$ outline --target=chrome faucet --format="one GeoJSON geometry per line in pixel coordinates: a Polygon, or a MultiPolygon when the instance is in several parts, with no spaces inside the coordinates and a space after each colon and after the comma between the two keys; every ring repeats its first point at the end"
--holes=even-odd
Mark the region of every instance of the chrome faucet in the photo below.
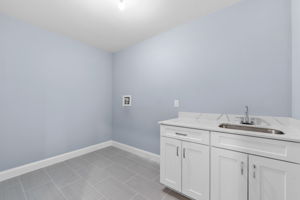
{"type": "Polygon", "coordinates": [[[245,106],[246,110],[245,111],[245,118],[244,116],[241,122],[241,124],[252,125],[254,124],[254,121],[251,120],[249,116],[249,107],[247,106],[245,106]]]}

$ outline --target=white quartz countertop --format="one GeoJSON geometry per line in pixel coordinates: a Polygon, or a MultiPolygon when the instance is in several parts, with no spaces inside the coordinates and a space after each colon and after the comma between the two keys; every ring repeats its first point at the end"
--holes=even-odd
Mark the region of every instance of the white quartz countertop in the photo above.
{"type": "Polygon", "coordinates": [[[235,124],[239,124],[242,116],[238,115],[218,114],[192,113],[180,112],[178,118],[162,121],[158,124],[165,125],[182,127],[191,128],[212,131],[226,133],[266,138],[288,141],[295,142],[300,142],[300,121],[295,119],[284,117],[275,117],[255,116],[251,116],[254,120],[256,124],[256,127],[270,128],[282,131],[285,135],[279,135],[266,133],[262,133],[250,131],[235,130],[231,129],[221,128],[218,126],[223,123],[235,124]]]}

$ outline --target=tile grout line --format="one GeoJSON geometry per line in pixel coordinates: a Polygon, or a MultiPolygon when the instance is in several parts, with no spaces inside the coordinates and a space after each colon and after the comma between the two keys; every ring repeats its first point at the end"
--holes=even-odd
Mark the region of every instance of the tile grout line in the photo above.
{"type": "MultiPolygon", "coordinates": [[[[92,184],[88,181],[86,181],[89,186],[94,190],[95,190],[95,192],[99,194],[103,197],[106,199],[104,200],[108,199],[106,200],[110,199],[104,195],[104,194],[97,190],[97,188],[92,185],[94,184],[92,184]]],[[[104,181],[107,179],[102,180],[104,181]]]]}
{"type": "Polygon", "coordinates": [[[132,179],[138,175],[139,174],[135,174],[129,178],[125,181],[122,183],[126,184],[129,183],[132,179]]]}
{"type": "Polygon", "coordinates": [[[146,200],[151,200],[140,193],[137,192],[130,200],[133,200],[136,196],[140,195],[142,197],[146,200]]]}
{"type": "MultiPolygon", "coordinates": [[[[135,175],[131,177],[126,181],[124,182],[125,184],[127,183],[136,176],[141,176],[143,179],[153,183],[158,184],[155,181],[158,176],[159,178],[159,175],[154,178],[153,180],[151,179],[148,180],[148,178],[142,176],[141,174],[137,173],[130,169],[130,166],[124,166],[126,169],[131,171],[135,173],[135,175]]],[[[127,155],[123,156],[130,160],[136,164],[137,164],[147,169],[158,171],[159,171],[158,169],[152,166],[145,165],[141,163],[137,160],[134,159],[136,158],[133,158],[127,155]]],[[[147,161],[153,162],[153,160],[147,158],[143,158],[142,156],[137,155],[125,150],[121,149],[120,150],[127,152],[136,156],[140,159],[147,161]]],[[[168,194],[170,195],[171,190],[168,189],[168,190],[163,196],[161,199],[161,200],[165,200],[168,194]]],[[[131,198],[132,199],[138,195],[139,195],[148,200],[148,198],[147,198],[134,189],[131,190],[133,190],[138,193],[131,198]]],[[[120,148],[115,147],[118,149],[120,148]]]]}
{"type": "MultiPolygon", "coordinates": [[[[137,172],[132,169],[132,165],[128,165],[121,162],[120,163],[111,157],[121,156],[125,158],[132,162],[134,165],[138,165],[146,170],[159,171],[155,165],[151,165],[152,160],[148,158],[143,158],[142,156],[136,155],[128,151],[114,147],[119,150],[116,152],[112,152],[108,151],[101,155],[105,158],[112,162],[112,164],[107,166],[101,167],[80,157],[80,156],[69,159],[62,162],[65,166],[78,176],[75,180],[63,185],[61,188],[55,182],[53,178],[47,169],[47,167],[41,168],[47,176],[50,179],[48,183],[52,183],[59,193],[64,200],[68,200],[64,193],[62,189],[71,185],[81,180],[87,183],[87,185],[91,187],[97,194],[101,195],[101,198],[110,199],[105,195],[101,193],[103,192],[98,191],[96,187],[87,179],[83,176],[74,168],[70,165],[67,161],[78,158],[80,160],[88,162],[92,166],[94,166],[100,169],[104,169],[114,164],[123,168],[133,173],[134,174],[124,181],[119,180],[111,175],[101,180],[96,180],[95,184],[101,183],[111,178],[117,181],[129,189],[134,193],[130,200],[132,200],[139,195],[147,200],[150,200],[139,192],[133,188],[127,185],[134,177],[139,176],[145,180],[153,183],[159,185],[156,181],[158,175],[152,178],[145,177],[142,173],[137,172]],[[146,165],[148,161],[150,165],[146,165]],[[127,152],[124,155],[123,152],[127,152]]],[[[19,175],[18,180],[19,184],[20,183],[26,200],[30,199],[29,198],[24,186],[19,175]]],[[[162,196],[161,200],[166,199],[167,195],[171,193],[169,190],[162,196]]],[[[101,151],[101,149],[97,151],[101,151]]],[[[91,153],[85,154],[87,155],[91,153]]],[[[54,164],[50,166],[54,166],[54,164]]],[[[93,153],[95,152],[90,152],[93,153]]]]}
{"type": "MultiPolygon", "coordinates": [[[[143,168],[147,170],[152,170],[158,172],[159,172],[159,170],[152,167],[151,166],[149,167],[143,164],[133,161],[135,164],[133,165],[138,165],[138,166],[143,168]]],[[[123,167],[130,171],[135,172],[130,168],[134,166],[125,166],[123,167]]],[[[156,177],[158,176],[154,177],[154,179],[158,178],[156,177]]],[[[140,174],[138,173],[137,173],[135,174],[140,174]]]]}
{"type": "Polygon", "coordinates": [[[65,162],[65,166],[71,170],[74,174],[77,174],[75,175],[79,177],[75,180],[69,183],[68,183],[61,187],[62,188],[68,187],[69,186],[75,183],[76,183],[76,182],[81,180],[85,181],[87,180],[83,180],[85,179],[74,169],[66,163],[65,162]]]}
{"type": "MultiPolygon", "coordinates": [[[[141,178],[150,183],[156,184],[158,183],[156,183],[150,179],[150,180],[147,179],[138,174],[137,174],[132,177],[126,182],[124,183],[127,183],[132,179],[135,177],[139,176],[141,178]]],[[[129,187],[136,192],[137,192],[137,194],[141,196],[147,200],[150,198],[147,198],[142,194],[134,189],[135,188],[129,187]]],[[[169,194],[169,188],[167,193],[166,191],[165,193],[161,199],[159,200],[162,200],[166,198],[167,194],[169,194]]]]}
{"type": "Polygon", "coordinates": [[[24,194],[25,200],[28,200],[27,192],[26,192],[23,184],[21,180],[20,181],[20,177],[17,178],[19,183],[21,186],[22,190],[24,194]]]}
{"type": "MultiPolygon", "coordinates": [[[[98,191],[96,187],[88,181],[86,181],[89,186],[93,189],[99,194],[102,195],[103,198],[104,196],[105,200],[109,200],[109,198],[105,195],[99,191],[98,191]]],[[[110,178],[112,177],[107,177],[109,178],[105,178],[104,180],[97,182],[100,183],[101,183],[110,178]]]]}
{"type": "MultiPolygon", "coordinates": [[[[146,168],[154,170],[158,170],[158,169],[150,165],[149,167],[148,165],[139,163],[140,162],[134,159],[136,158],[132,158],[127,156],[128,157],[124,156],[127,158],[137,164],[139,164],[146,168]]],[[[142,156],[134,155],[140,158],[138,159],[141,159],[147,161],[152,161],[152,160],[141,157],[142,156]]]]}
{"type": "MultiPolygon", "coordinates": [[[[143,156],[138,155],[126,150],[116,147],[113,147],[121,151],[123,151],[129,154],[129,155],[124,155],[124,157],[125,157],[133,162],[137,164],[139,164],[149,169],[158,170],[158,169],[150,165],[149,167],[148,165],[139,163],[139,161],[134,158],[135,157],[137,157],[139,159],[151,162],[156,162],[152,159],[143,157],[143,156]],[[129,156],[130,154],[131,156],[129,156]],[[131,157],[132,155],[133,157],[131,157]]],[[[123,156],[120,154],[122,154],[120,151],[119,153],[115,153],[117,154],[112,156],[123,156]]]]}
{"type": "MultiPolygon", "coordinates": [[[[129,167],[125,166],[122,166],[122,165],[118,163],[109,156],[104,153],[103,156],[107,159],[111,161],[112,162],[111,166],[112,165],[115,164],[127,170],[134,173],[133,175],[126,180],[122,182],[120,180],[120,185],[121,184],[125,186],[129,189],[134,192],[134,195],[129,199],[132,200],[138,195],[140,195],[145,198],[144,196],[143,196],[135,190],[130,187],[129,187],[125,184],[131,180],[131,179],[137,175],[137,173],[127,168],[129,167]]],[[[110,178],[114,180],[119,182],[117,179],[110,175],[109,176],[103,180],[98,182],[99,183],[104,182],[104,181],[109,179],[110,178]]],[[[121,152],[117,152],[119,153],[113,153],[112,157],[123,156],[121,152]]],[[[87,182],[88,184],[98,192],[96,188],[88,181],[87,182]]],[[[104,198],[109,199],[109,198],[105,196],[105,195],[100,192],[99,193],[103,195],[104,198]]],[[[130,159],[125,155],[124,157],[125,157],[134,162],[136,162],[130,159]]],[[[124,151],[124,150],[117,148],[119,150],[124,151]]],[[[130,152],[125,151],[125,152],[130,153],[130,152]]],[[[111,165],[106,166],[108,167],[111,165]]],[[[148,198],[145,199],[148,200],[148,198]]]]}
{"type": "MultiPolygon", "coordinates": [[[[101,181],[98,181],[98,183],[104,182],[104,181],[109,179],[110,178],[114,180],[127,187],[134,192],[134,194],[132,198],[130,198],[130,200],[132,199],[139,194],[138,192],[134,190],[130,187],[129,187],[125,184],[131,180],[131,179],[137,175],[137,173],[130,170],[125,166],[121,165],[123,164],[118,163],[110,157],[104,154],[103,155],[104,157],[112,162],[113,163],[103,168],[108,168],[109,166],[114,165],[114,164],[123,168],[130,171],[131,172],[133,172],[133,175],[126,180],[122,182],[123,181],[119,181],[114,177],[110,175],[108,177],[101,181]]],[[[111,156],[115,157],[118,156],[123,156],[121,155],[122,153],[120,152],[115,154],[111,156]]],[[[98,192],[96,188],[88,181],[87,182],[88,184],[98,192]]],[[[105,195],[100,192],[98,193],[102,194],[106,199],[110,199],[105,196],[105,195]]],[[[121,151],[123,151],[122,149],[121,151]]],[[[125,152],[127,152],[126,150],[125,152]]],[[[124,157],[126,157],[125,155],[124,157]]]]}
{"type": "MultiPolygon", "coordinates": [[[[77,181],[81,180],[80,179],[88,184],[93,189],[99,194],[106,198],[105,195],[98,191],[88,179],[87,177],[87,179],[80,174],[77,170],[73,168],[70,164],[66,163],[66,166],[72,171],[79,177],[79,180],[73,181],[75,182],[70,183],[63,187],[66,187],[76,182],[77,181]]],[[[91,166],[94,166],[100,169],[106,170],[107,167],[111,165],[109,165],[104,167],[99,167],[93,163],[90,163],[91,166]]],[[[96,180],[97,183],[100,183],[108,179],[109,178],[110,178],[110,176],[108,177],[103,179],[103,180],[99,181],[101,180],[96,180]]],[[[87,161],[81,158],[78,159],[82,160],[87,161]]]]}
{"type": "Polygon", "coordinates": [[[129,183],[127,182],[131,181],[129,180],[132,179],[137,175],[135,175],[132,177],[125,183],[123,184],[126,184],[126,186],[136,193],[135,194],[130,200],[133,200],[136,196],[140,195],[141,196],[147,200],[148,200],[150,199],[146,197],[142,194],[133,188],[129,186],[128,187],[127,184],[126,183],[129,183]]]}
{"type": "Polygon", "coordinates": [[[68,200],[65,196],[63,192],[61,190],[56,184],[53,179],[44,167],[43,170],[45,173],[47,175],[54,186],[62,196],[64,198],[62,199],[68,200]]]}
{"type": "MultiPolygon", "coordinates": [[[[28,194],[28,192],[38,188],[47,184],[51,182],[51,180],[49,179],[50,180],[45,183],[43,183],[39,185],[31,187],[26,190],[24,186],[24,184],[21,179],[21,178],[23,175],[22,175],[18,176],[17,179],[18,177],[21,183],[24,188],[25,193],[28,194]]],[[[39,171],[44,171],[45,168],[42,168],[37,170],[24,174],[24,175],[34,173],[34,172],[39,171]]],[[[28,196],[27,194],[27,197],[29,200],[28,196]]],[[[47,174],[46,175],[48,178],[47,174]]]]}
{"type": "MultiPolygon", "coordinates": [[[[131,177],[126,180],[120,183],[125,183],[125,184],[130,181],[133,177],[137,176],[137,175],[142,177],[147,180],[148,178],[143,176],[142,174],[138,173],[131,169],[132,166],[124,165],[115,161],[108,157],[107,158],[115,164],[133,173],[134,173],[131,177]]],[[[149,166],[145,165],[147,164],[138,163],[140,162],[134,159],[135,158],[130,158],[130,156],[126,155],[123,156],[134,163],[134,165],[139,165],[144,168],[147,169],[151,170],[158,171],[155,167],[149,166]]],[[[125,150],[120,149],[116,147],[114,147],[120,150],[138,157],[142,159],[143,159],[143,158],[139,156],[125,150]]],[[[150,177],[148,181],[155,182],[155,180],[159,175],[155,177],[154,176],[153,181],[150,177]]],[[[117,153],[113,156],[122,156],[122,154],[120,151],[119,153],[117,153]]],[[[146,161],[151,161],[151,160],[147,158],[148,159],[144,159],[146,161]]]]}
{"type": "MultiPolygon", "coordinates": [[[[86,182],[96,193],[101,195],[101,196],[105,198],[105,200],[108,199],[110,198],[108,198],[94,187],[93,184],[91,184],[88,180],[84,180],[86,179],[84,178],[74,169],[69,165],[66,163],[66,166],[72,170],[75,174],[79,176],[79,178],[86,182]]],[[[97,183],[100,183],[106,180],[107,179],[109,178],[104,178],[103,180],[98,182],[97,180],[97,183]]],[[[74,180],[73,184],[75,182],[74,180]]],[[[70,185],[69,183],[68,185],[70,185]]]]}

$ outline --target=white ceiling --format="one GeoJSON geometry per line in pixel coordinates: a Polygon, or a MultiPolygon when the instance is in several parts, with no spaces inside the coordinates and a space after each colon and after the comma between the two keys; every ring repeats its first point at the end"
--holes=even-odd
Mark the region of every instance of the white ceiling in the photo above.
{"type": "Polygon", "coordinates": [[[125,10],[119,10],[119,0],[0,0],[0,12],[15,17],[51,31],[60,33],[70,37],[111,52],[115,52],[164,31],[195,18],[206,15],[210,13],[223,8],[239,1],[240,0],[125,0],[125,10]]]}

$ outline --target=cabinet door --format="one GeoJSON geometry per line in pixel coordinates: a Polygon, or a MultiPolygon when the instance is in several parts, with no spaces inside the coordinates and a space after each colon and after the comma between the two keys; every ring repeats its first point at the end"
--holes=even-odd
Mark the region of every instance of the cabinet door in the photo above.
{"type": "Polygon", "coordinates": [[[210,173],[209,166],[209,147],[204,145],[187,142],[182,142],[182,193],[197,200],[209,200],[209,171],[210,173]]]}
{"type": "Polygon", "coordinates": [[[236,152],[216,148],[212,148],[211,157],[211,171],[212,169],[211,176],[211,200],[247,200],[248,196],[248,168],[247,170],[248,162],[248,155],[236,152]]]}
{"type": "Polygon", "coordinates": [[[249,200],[300,200],[300,165],[290,163],[261,157],[255,156],[249,156],[249,200]]]}
{"type": "Polygon", "coordinates": [[[181,141],[179,140],[163,137],[161,139],[161,156],[160,175],[160,179],[161,183],[173,189],[181,192],[181,141]]]}

